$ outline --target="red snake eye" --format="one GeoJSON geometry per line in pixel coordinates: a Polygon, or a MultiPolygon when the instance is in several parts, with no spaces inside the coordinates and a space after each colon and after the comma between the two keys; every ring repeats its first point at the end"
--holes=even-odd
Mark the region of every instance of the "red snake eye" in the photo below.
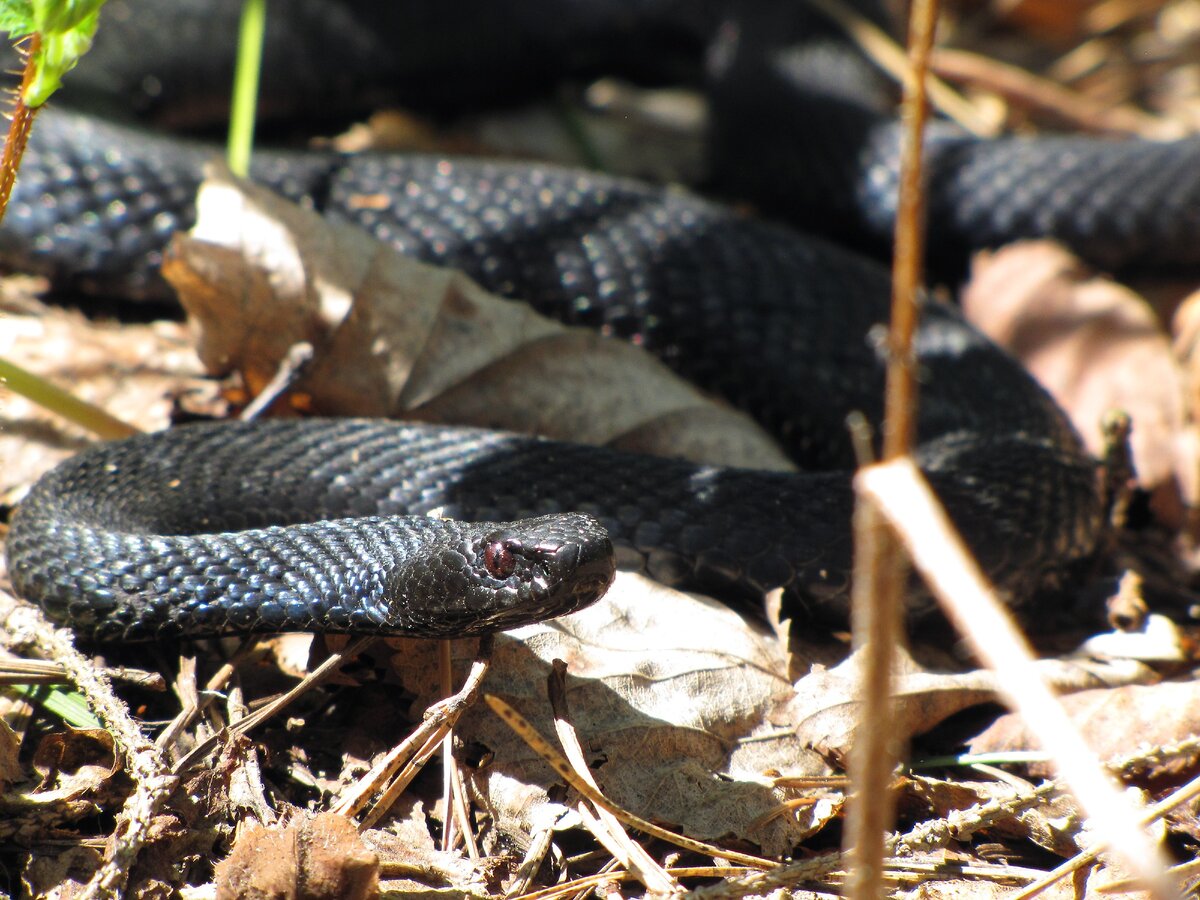
{"type": "Polygon", "coordinates": [[[515,569],[516,561],[509,547],[502,541],[491,541],[486,547],[484,553],[484,564],[489,574],[495,578],[500,579],[507,578],[515,569]]]}

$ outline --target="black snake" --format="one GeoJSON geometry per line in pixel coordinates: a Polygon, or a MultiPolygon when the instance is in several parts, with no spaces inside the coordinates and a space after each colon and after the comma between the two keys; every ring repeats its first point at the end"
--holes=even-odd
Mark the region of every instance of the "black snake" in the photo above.
{"type": "MultiPolygon", "coordinates": [[[[254,177],[333,216],[358,222],[406,253],[466,271],[492,291],[528,300],[541,311],[639,342],[693,381],[746,409],[775,432],[806,472],[789,475],[723,469],[463,429],[326,421],[190,428],[90,452],[36,489],[15,520],[7,552],[16,587],[59,616],[98,633],[199,632],[201,619],[158,600],[159,579],[180,565],[184,585],[198,584],[191,540],[144,537],[272,526],[307,518],[426,513],[501,520],[571,510],[594,514],[611,532],[622,565],[646,571],[668,584],[751,598],[778,586],[816,613],[844,614],[849,562],[849,444],[843,422],[846,412],[859,409],[878,425],[883,367],[874,329],[886,318],[888,274],[869,261],[816,238],[747,217],[680,191],[551,166],[379,155],[354,157],[307,152],[259,155],[254,177]],[[122,587],[132,547],[158,542],[171,565],[122,587]],[[147,468],[160,480],[196,486],[174,492],[148,491],[147,468]]],[[[922,383],[918,459],[987,568],[1014,597],[1024,597],[1092,551],[1100,525],[1093,467],[1058,408],[1016,363],[940,304],[926,304],[917,344],[922,383]]],[[[59,286],[155,296],[162,288],[152,268],[169,232],[190,222],[193,192],[210,150],[60,112],[39,119],[0,242],[5,261],[51,275],[59,286]]],[[[251,622],[214,612],[205,627],[218,630],[328,624],[329,620],[269,616],[251,622]]],[[[236,596],[262,593],[236,581],[236,596]]],[[[205,608],[227,609],[204,594],[205,608]]]]}

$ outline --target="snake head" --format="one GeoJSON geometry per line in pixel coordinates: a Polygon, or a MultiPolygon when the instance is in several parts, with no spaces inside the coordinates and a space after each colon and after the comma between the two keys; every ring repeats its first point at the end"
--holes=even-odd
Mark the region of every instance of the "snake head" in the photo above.
{"type": "Polygon", "coordinates": [[[450,637],[472,636],[506,630],[577,611],[597,601],[611,585],[615,572],[615,555],[607,531],[594,517],[578,513],[565,513],[502,523],[473,525],[467,538],[416,567],[393,571],[391,593],[394,617],[406,619],[403,629],[413,634],[450,637]]]}

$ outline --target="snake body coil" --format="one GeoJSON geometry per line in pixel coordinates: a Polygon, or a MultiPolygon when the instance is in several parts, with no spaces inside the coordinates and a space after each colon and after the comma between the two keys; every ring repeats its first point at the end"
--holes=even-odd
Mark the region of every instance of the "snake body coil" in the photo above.
{"type": "MultiPolygon", "coordinates": [[[[258,156],[255,178],[334,217],[356,222],[407,254],[465,271],[493,292],[528,301],[545,314],[635,340],[686,377],[746,410],[775,433],[806,471],[798,476],[724,469],[472,430],[373,422],[315,422],[192,427],[88,452],[38,486],[15,519],[7,550],[15,586],[59,617],[101,636],[285,627],[380,629],[387,617],[425,633],[498,628],[517,619],[490,612],[473,624],[450,608],[445,594],[412,613],[381,606],[390,552],[404,558],[416,531],[440,530],[458,547],[483,535],[423,521],[394,524],[383,542],[317,526],[293,533],[296,523],[424,513],[505,522],[573,510],[596,516],[611,533],[620,563],[673,585],[744,598],[780,586],[810,614],[844,616],[849,575],[850,450],[843,419],[855,409],[880,425],[884,364],[875,329],[886,320],[890,286],[886,270],[839,247],[674,190],[553,166],[402,156],[305,152],[258,156]],[[349,549],[373,575],[361,584],[328,558],[294,584],[277,581],[299,542],[320,555],[335,545],[349,549]]],[[[988,570],[1016,599],[1027,595],[1093,551],[1101,518],[1092,465],[1062,413],[1020,366],[941,304],[926,303],[916,345],[921,387],[917,459],[988,570]]],[[[192,199],[210,149],[61,112],[40,116],[0,236],[0,260],[50,275],[60,287],[160,297],[164,287],[154,270],[169,233],[192,222],[192,199]]],[[[583,589],[564,572],[568,607],[596,594],[599,578],[586,566],[583,589]]]]}
{"type": "Polygon", "coordinates": [[[193,428],[101,446],[78,455],[40,481],[15,518],[7,549],[16,590],[83,634],[106,640],[291,630],[457,637],[502,630],[574,611],[593,602],[607,590],[615,571],[609,535],[592,517],[572,512],[505,523],[462,522],[422,515],[382,515],[385,498],[358,493],[361,477],[353,469],[332,473],[328,450],[365,449],[351,424],[313,422],[234,428],[193,428]]]}

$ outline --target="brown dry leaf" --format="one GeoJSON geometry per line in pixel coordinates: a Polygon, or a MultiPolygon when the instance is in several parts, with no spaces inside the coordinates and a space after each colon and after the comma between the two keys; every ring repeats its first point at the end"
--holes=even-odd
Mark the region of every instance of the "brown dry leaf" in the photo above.
{"type": "Polygon", "coordinates": [[[412,796],[402,796],[392,810],[386,829],[370,829],[363,834],[364,841],[379,855],[384,890],[392,896],[408,895],[429,890],[430,886],[438,887],[440,896],[448,900],[456,896],[493,897],[505,861],[497,858],[472,859],[462,853],[439,850],[430,834],[426,811],[423,804],[412,796]]]}
{"type": "MultiPolygon", "coordinates": [[[[1129,755],[1138,749],[1164,745],[1200,733],[1200,685],[1195,682],[1166,682],[1152,685],[1129,685],[1105,689],[1084,691],[1060,698],[1069,717],[1101,759],[1129,755]]],[[[1010,714],[1001,717],[969,743],[971,753],[988,753],[1018,750],[1038,749],[1019,717],[1010,714]]],[[[1046,767],[1035,764],[1029,768],[1036,775],[1047,774],[1046,767]]]]}
{"type": "MultiPolygon", "coordinates": [[[[1013,817],[992,823],[979,833],[999,839],[1027,839],[1060,856],[1069,857],[1087,848],[1078,839],[1085,823],[1072,796],[1065,793],[1048,800],[1041,801],[1036,807],[1024,810],[1013,817]]],[[[911,778],[910,787],[941,818],[979,804],[1010,801],[1032,792],[1034,786],[1030,784],[1021,791],[1016,784],[997,781],[944,780],[921,776],[911,778]]]]}
{"type": "MultiPolygon", "coordinates": [[[[1015,881],[1003,879],[1003,865],[995,870],[994,877],[1001,880],[987,881],[982,879],[962,880],[949,879],[937,881],[931,879],[923,882],[915,890],[904,895],[909,900],[1004,900],[1014,895],[1016,886],[1023,884],[1024,880],[1018,874],[1015,881]]],[[[1146,892],[1125,892],[1107,893],[1097,889],[1096,885],[1104,880],[1101,876],[1107,874],[1107,870],[1100,869],[1090,875],[1089,879],[1081,879],[1079,892],[1070,878],[1061,879],[1036,896],[1041,900],[1150,900],[1146,892]]]]}
{"type": "MultiPolygon", "coordinates": [[[[567,618],[518,629],[498,639],[492,669],[483,690],[502,696],[553,741],[546,681],[554,658],[568,663],[568,697],[573,720],[603,793],[625,808],[704,840],[731,837],[751,842],[768,855],[786,853],[827,818],[827,804],[805,804],[792,814],[782,809],[783,802],[800,794],[773,787],[770,773],[798,776],[828,775],[828,768],[786,731],[769,724],[776,702],[790,693],[784,656],[773,638],[724,605],[670,590],[640,577],[621,573],[611,591],[595,606],[567,618]]],[[[494,754],[494,762],[474,774],[472,784],[502,833],[519,840],[543,821],[548,787],[560,780],[537,755],[482,704],[477,704],[455,728],[460,742],[494,754]]],[[[433,649],[416,642],[396,658],[407,687],[418,695],[418,710],[437,697],[433,649]]],[[[464,664],[472,647],[465,643],[456,650],[464,664]]]]}
{"type": "Polygon", "coordinates": [[[69,730],[48,735],[40,743],[31,762],[43,779],[37,790],[40,800],[59,799],[68,800],[95,793],[108,784],[121,769],[121,764],[114,754],[112,735],[101,729],[69,730]]]}
{"type": "Polygon", "coordinates": [[[271,830],[252,824],[239,836],[229,857],[217,865],[215,873],[217,900],[265,900],[272,898],[304,898],[308,900],[353,900],[378,896],[379,861],[376,854],[367,847],[351,821],[332,813],[322,813],[315,816],[301,815],[284,830],[271,830]]]}
{"type": "MultiPolygon", "coordinates": [[[[174,398],[187,394],[201,402],[213,402],[217,389],[212,382],[200,380],[203,373],[183,324],[162,321],[146,326],[89,321],[76,312],[40,305],[26,312],[0,312],[0,356],[28,370],[144,431],[161,429],[168,423],[174,398]]],[[[89,434],[31,402],[0,387],[0,491],[0,499],[12,499],[17,488],[24,488],[57,463],[79,451],[93,440],[89,434]]]]}
{"type": "Polygon", "coordinates": [[[4,793],[10,785],[20,780],[22,776],[22,768],[19,760],[20,738],[8,723],[0,717],[0,794],[4,793]]]}
{"type": "Polygon", "coordinates": [[[1200,290],[1190,294],[1180,302],[1172,318],[1171,327],[1176,355],[1180,359],[1187,374],[1189,389],[1191,425],[1179,440],[1178,453],[1180,460],[1179,475],[1184,491],[1184,495],[1193,507],[1200,505],[1200,434],[1195,423],[1200,422],[1200,290]]]}
{"type": "Polygon", "coordinates": [[[22,871],[22,882],[27,896],[34,898],[72,898],[84,895],[84,889],[102,862],[102,852],[99,848],[86,846],[58,847],[50,846],[31,852],[29,865],[22,871]]]}
{"type": "Polygon", "coordinates": [[[462,274],[405,258],[355,226],[327,221],[264,190],[215,173],[200,188],[197,224],[189,236],[177,236],[163,269],[199,330],[199,354],[211,372],[240,371],[254,393],[273,377],[288,350],[301,341],[316,347],[316,357],[295,386],[314,410],[366,416],[396,416],[526,431],[553,437],[756,468],[789,469],[793,467],[771,439],[745,415],[710,400],[636,347],[581,329],[566,328],[533,312],[529,307],[490,295],[462,274]]]}
{"type": "Polygon", "coordinates": [[[1030,241],[975,257],[971,282],[963,295],[963,307],[970,321],[1018,357],[1065,408],[1091,451],[1099,455],[1104,446],[1098,423],[1113,408],[1126,410],[1133,419],[1132,448],[1140,480],[1151,490],[1173,482],[1178,454],[1174,449],[1185,424],[1185,378],[1172,353],[1170,344],[1148,304],[1127,288],[1093,274],[1061,246],[1048,241],[1030,241]]]}
{"type": "MultiPolygon", "coordinates": [[[[796,691],[787,708],[799,739],[827,757],[842,759],[848,754],[857,724],[861,701],[860,654],[855,654],[833,669],[817,666],[796,684],[796,691]]],[[[895,693],[896,706],[891,730],[903,741],[925,732],[953,714],[980,704],[1002,702],[1003,696],[994,673],[985,669],[959,673],[936,673],[922,670],[912,659],[903,656],[897,663],[895,693]]],[[[1155,676],[1148,668],[1129,661],[1098,662],[1094,661],[1046,659],[1036,663],[1043,678],[1059,692],[1079,691],[1109,685],[1142,681],[1155,676]]]]}

